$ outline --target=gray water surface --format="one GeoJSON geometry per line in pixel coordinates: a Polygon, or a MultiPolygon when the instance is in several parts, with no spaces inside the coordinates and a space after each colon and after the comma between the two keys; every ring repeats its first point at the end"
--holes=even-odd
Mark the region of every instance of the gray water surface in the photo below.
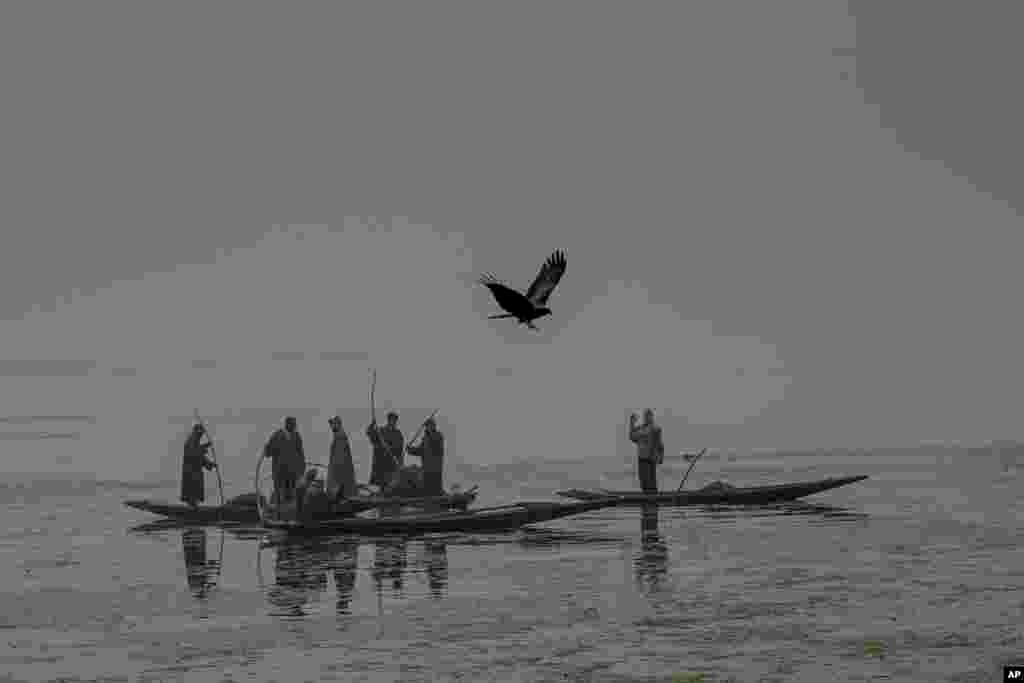
{"type": "MultiPolygon", "coordinates": [[[[864,482],[807,498],[807,503],[763,508],[626,508],[603,510],[513,533],[380,539],[338,538],[291,543],[258,530],[160,527],[154,517],[121,506],[124,498],[176,498],[174,487],[25,479],[0,486],[6,528],[0,540],[0,669],[9,681],[639,681],[670,681],[676,673],[704,673],[704,681],[992,681],[1024,652],[1020,626],[1024,596],[1024,558],[1017,470],[998,459],[922,452],[913,456],[761,456],[699,463],[686,488],[721,478],[735,484],[787,482],[844,474],[869,474],[864,482]]],[[[550,499],[553,490],[573,485],[629,487],[629,467],[603,460],[570,464],[546,463],[452,468],[447,481],[480,484],[479,506],[524,499],[550,499]]],[[[674,487],[687,464],[671,464],[662,470],[663,488],[674,487]]]]}

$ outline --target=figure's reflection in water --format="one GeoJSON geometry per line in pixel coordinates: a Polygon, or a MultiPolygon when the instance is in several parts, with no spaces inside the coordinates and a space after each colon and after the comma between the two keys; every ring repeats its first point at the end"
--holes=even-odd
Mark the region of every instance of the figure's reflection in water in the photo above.
{"type": "Polygon", "coordinates": [[[646,592],[653,592],[659,590],[667,575],[668,549],[658,531],[658,507],[654,505],[643,506],[641,522],[642,539],[640,552],[635,559],[634,566],[637,585],[642,590],[646,592]]]}
{"type": "Polygon", "coordinates": [[[350,615],[350,605],[354,592],[357,577],[359,542],[353,539],[343,539],[335,542],[333,546],[333,553],[332,563],[334,567],[333,572],[337,595],[336,602],[336,611],[339,616],[350,615]]]}
{"type": "Polygon", "coordinates": [[[217,586],[220,569],[220,560],[207,560],[207,539],[206,530],[202,528],[187,528],[182,530],[182,541],[187,580],[188,585],[194,597],[198,600],[204,600],[208,598],[212,590],[217,586]]]}
{"type": "Polygon", "coordinates": [[[407,541],[402,538],[388,538],[377,540],[375,544],[375,554],[373,574],[378,596],[382,595],[382,590],[385,580],[390,579],[393,592],[401,594],[403,587],[403,576],[407,566],[407,541]]]}
{"type": "Polygon", "coordinates": [[[435,541],[424,541],[424,556],[425,570],[429,588],[433,597],[437,599],[443,597],[448,581],[448,567],[447,548],[445,542],[435,541]]]}
{"type": "Polygon", "coordinates": [[[317,598],[328,586],[327,570],[330,559],[330,550],[326,543],[320,542],[312,543],[284,543],[275,549],[275,583],[267,590],[267,600],[280,611],[273,614],[283,616],[304,616],[304,605],[317,598]]]}
{"type": "MultiPolygon", "coordinates": [[[[265,587],[266,596],[273,609],[270,615],[300,617],[307,613],[307,605],[320,600],[329,583],[328,574],[333,574],[336,593],[335,609],[338,616],[347,616],[351,614],[358,576],[360,539],[348,537],[312,542],[288,542],[273,546],[274,562],[274,582],[265,587]]],[[[408,540],[399,537],[374,540],[374,559],[370,572],[375,585],[378,600],[383,600],[386,585],[390,587],[392,596],[403,596],[405,574],[409,571],[408,540]]],[[[417,572],[422,568],[430,594],[436,599],[444,597],[448,584],[448,560],[446,543],[442,540],[423,540],[421,553],[414,548],[417,572]]]]}

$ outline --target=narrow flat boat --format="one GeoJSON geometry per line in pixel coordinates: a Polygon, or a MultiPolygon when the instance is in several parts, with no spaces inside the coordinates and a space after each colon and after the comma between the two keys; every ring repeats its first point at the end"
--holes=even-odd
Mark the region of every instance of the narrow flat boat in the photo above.
{"type": "MultiPolygon", "coordinates": [[[[154,500],[129,500],[122,502],[125,506],[190,524],[216,524],[222,522],[245,524],[260,524],[256,493],[245,493],[230,499],[223,505],[200,505],[194,508],[185,504],[154,500]]],[[[353,497],[346,500],[346,511],[357,512],[375,508],[400,507],[438,507],[464,510],[475,501],[477,496],[475,487],[467,491],[438,496],[421,497],[374,495],[353,497]]]]}
{"type": "Polygon", "coordinates": [[[268,528],[286,532],[291,535],[307,535],[356,534],[365,535],[416,534],[434,532],[492,532],[509,530],[608,507],[616,504],[615,500],[603,499],[592,501],[566,503],[550,502],[525,502],[468,511],[457,511],[411,514],[370,518],[351,517],[317,521],[278,520],[268,517],[263,518],[263,525],[268,528]]]}
{"type": "Polygon", "coordinates": [[[557,491],[556,495],[586,501],[610,500],[618,504],[633,505],[654,503],[675,506],[714,505],[760,505],[791,501],[807,496],[868,479],[867,475],[857,475],[786,484],[744,487],[736,487],[720,484],[712,484],[704,488],[690,491],[663,491],[656,493],[645,493],[637,491],[617,491],[601,489],[570,489],[557,491]]]}

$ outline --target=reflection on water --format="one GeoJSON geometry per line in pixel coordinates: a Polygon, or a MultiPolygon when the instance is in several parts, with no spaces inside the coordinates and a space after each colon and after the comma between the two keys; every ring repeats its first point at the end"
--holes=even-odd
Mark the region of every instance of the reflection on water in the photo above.
{"type": "Polygon", "coordinates": [[[448,582],[448,569],[447,546],[442,542],[428,540],[425,544],[425,569],[431,593],[436,600],[442,598],[448,582]]]}
{"type": "Polygon", "coordinates": [[[170,531],[193,529],[219,529],[218,533],[225,532],[236,538],[249,540],[262,538],[266,533],[264,529],[257,527],[250,527],[228,523],[221,525],[197,525],[193,523],[169,519],[165,519],[136,525],[128,528],[128,533],[135,535],[159,537],[170,531]]]}
{"type": "Polygon", "coordinates": [[[403,589],[403,575],[407,566],[407,540],[400,537],[377,540],[375,546],[375,554],[373,576],[378,596],[382,595],[382,588],[385,581],[390,579],[393,592],[400,595],[403,589]]]}
{"type": "MultiPolygon", "coordinates": [[[[371,539],[352,537],[301,540],[269,536],[264,538],[257,560],[259,579],[271,609],[270,616],[309,617],[311,605],[322,600],[330,589],[329,575],[333,575],[334,590],[335,611],[339,617],[353,614],[359,571],[366,571],[374,586],[379,610],[381,601],[387,598],[416,599],[418,590],[436,600],[445,599],[449,585],[449,546],[467,546],[514,545],[529,551],[548,550],[555,552],[562,546],[574,544],[613,546],[622,542],[623,537],[565,530],[539,529],[512,534],[478,535],[449,534],[414,538],[386,537],[371,539]],[[360,567],[359,546],[372,546],[372,561],[360,567]],[[263,576],[263,565],[273,568],[273,576],[263,576]]],[[[656,536],[653,546],[648,542],[653,559],[659,543],[663,557],[653,562],[661,565],[658,573],[665,574],[665,548],[656,536]]]]}
{"type": "Polygon", "coordinates": [[[271,616],[299,617],[308,616],[308,606],[321,600],[329,587],[328,574],[333,575],[335,592],[335,610],[338,616],[351,615],[360,566],[359,561],[359,545],[373,545],[373,563],[368,569],[375,586],[378,600],[382,600],[386,586],[390,586],[393,596],[402,596],[409,571],[423,576],[430,595],[436,599],[443,599],[448,585],[448,541],[442,538],[411,541],[421,547],[415,552],[417,567],[409,568],[409,539],[398,537],[369,541],[351,537],[329,539],[293,541],[285,539],[262,547],[272,553],[273,581],[266,584],[260,568],[260,581],[272,610],[271,616]]]}
{"type": "Polygon", "coordinates": [[[336,542],[336,551],[333,558],[333,572],[336,590],[336,611],[339,616],[345,616],[350,614],[350,605],[354,591],[357,577],[359,542],[353,539],[343,539],[336,542]]]}
{"type": "Polygon", "coordinates": [[[635,576],[638,587],[645,592],[655,592],[661,589],[668,572],[668,549],[658,531],[658,508],[655,504],[642,507],[641,522],[641,549],[634,561],[635,576]]]}
{"type": "Polygon", "coordinates": [[[207,531],[202,528],[191,527],[182,530],[182,544],[188,585],[194,597],[198,600],[205,600],[216,586],[220,575],[221,561],[220,557],[214,560],[207,560],[207,531]]]}
{"type": "Polygon", "coordinates": [[[328,564],[330,559],[328,546],[321,542],[284,544],[276,548],[274,563],[274,582],[267,590],[267,600],[276,609],[270,613],[275,616],[287,616],[300,617],[305,615],[304,607],[312,600],[316,599],[326,589],[328,582],[327,576],[328,564]]]}
{"type": "Polygon", "coordinates": [[[869,517],[866,513],[855,511],[840,507],[796,501],[768,505],[750,506],[708,505],[698,507],[700,515],[717,519],[766,517],[785,516],[800,516],[822,520],[865,520],[869,517]]]}

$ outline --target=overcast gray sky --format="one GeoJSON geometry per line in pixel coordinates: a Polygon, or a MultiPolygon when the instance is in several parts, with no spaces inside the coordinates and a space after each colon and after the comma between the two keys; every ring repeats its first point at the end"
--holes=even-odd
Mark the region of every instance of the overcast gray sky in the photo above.
{"type": "MultiPolygon", "coordinates": [[[[366,411],[368,365],[380,368],[379,396],[402,410],[407,429],[437,406],[462,458],[486,461],[524,455],[574,457],[620,448],[624,413],[650,405],[664,413],[670,448],[855,446],[1018,437],[1021,329],[1015,305],[1020,285],[1019,104],[1010,65],[1022,63],[1007,7],[907,2],[883,12],[864,2],[771,3],[545,3],[294,6],[255,10],[249,5],[65,6],[58,12],[24,4],[0,9],[0,80],[3,84],[0,325],[1,415],[85,415],[99,418],[71,448],[86,469],[149,468],[182,428],[167,416],[238,409],[268,410],[258,438],[217,434],[237,450],[253,449],[281,410],[366,411]],[[566,250],[569,268],[538,336],[484,316],[496,309],[473,278],[488,270],[524,288],[556,247],[566,250]],[[38,360],[87,361],[84,365],[25,365],[38,360]]],[[[31,449],[6,452],[8,467],[26,467],[31,449]]]]}

